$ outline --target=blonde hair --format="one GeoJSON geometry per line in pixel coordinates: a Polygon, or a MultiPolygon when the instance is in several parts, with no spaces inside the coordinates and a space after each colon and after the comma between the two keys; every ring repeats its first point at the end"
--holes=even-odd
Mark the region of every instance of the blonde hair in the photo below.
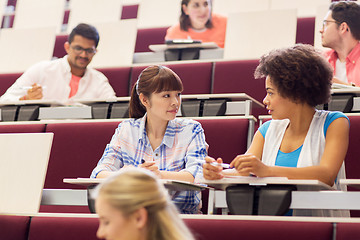
{"type": "Polygon", "coordinates": [[[103,198],[113,207],[121,211],[125,217],[130,215],[139,209],[144,208],[146,209],[148,215],[147,224],[147,240],[190,240],[194,239],[191,233],[179,216],[179,214],[175,206],[171,201],[166,190],[163,185],[151,171],[135,168],[127,168],[122,170],[110,177],[104,182],[97,187],[96,192],[97,195],[103,198]]]}

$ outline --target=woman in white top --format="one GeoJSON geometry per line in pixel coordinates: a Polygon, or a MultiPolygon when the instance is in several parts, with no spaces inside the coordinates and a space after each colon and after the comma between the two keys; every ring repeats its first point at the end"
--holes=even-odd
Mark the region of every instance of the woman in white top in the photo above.
{"type": "MultiPolygon", "coordinates": [[[[324,57],[309,45],[298,44],[292,47],[274,50],[260,58],[260,63],[255,72],[255,77],[266,77],[266,90],[267,94],[263,101],[273,120],[267,122],[259,128],[255,135],[251,145],[245,154],[237,156],[231,163],[232,170],[223,171],[220,167],[209,165],[216,160],[210,157],[206,158],[207,163],[202,166],[205,179],[221,179],[227,174],[231,174],[247,176],[253,174],[259,177],[286,177],[290,179],[315,179],[334,187],[340,189],[337,183],[340,178],[345,178],[344,161],[348,146],[349,136],[349,121],[343,113],[315,110],[317,105],[327,103],[330,98],[331,81],[333,74],[330,66],[324,57]]],[[[223,159],[217,159],[219,163],[223,159]]]]}

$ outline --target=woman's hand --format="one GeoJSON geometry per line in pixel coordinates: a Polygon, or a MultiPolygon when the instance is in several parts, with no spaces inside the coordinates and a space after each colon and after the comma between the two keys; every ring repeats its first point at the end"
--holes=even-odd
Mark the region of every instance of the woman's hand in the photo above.
{"type": "Polygon", "coordinates": [[[151,171],[160,178],[161,178],[161,175],[160,170],[159,170],[157,165],[155,165],[155,162],[152,162],[148,161],[150,162],[145,162],[139,165],[140,168],[144,168],[151,171]]]}
{"type": "Polygon", "coordinates": [[[222,173],[222,167],[220,166],[214,166],[210,164],[214,162],[221,163],[223,162],[221,158],[218,158],[216,161],[214,158],[207,156],[209,157],[205,157],[206,164],[205,162],[203,165],[203,175],[205,179],[210,180],[214,180],[221,179],[225,176],[222,173]]]}
{"type": "Polygon", "coordinates": [[[250,154],[245,154],[243,155],[239,155],[231,162],[230,167],[234,167],[240,175],[244,176],[255,175],[259,177],[264,177],[269,176],[269,171],[270,167],[266,165],[258,158],[254,155],[250,154]]]}

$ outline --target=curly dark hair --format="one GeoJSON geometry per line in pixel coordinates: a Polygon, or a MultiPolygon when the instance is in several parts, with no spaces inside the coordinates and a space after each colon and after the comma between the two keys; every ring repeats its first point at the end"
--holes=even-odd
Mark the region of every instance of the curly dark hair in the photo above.
{"type": "Polygon", "coordinates": [[[260,78],[269,76],[272,83],[277,89],[280,95],[291,100],[296,103],[305,103],[314,107],[320,104],[326,103],[330,100],[331,92],[330,92],[333,73],[331,66],[321,54],[321,53],[315,50],[313,46],[304,44],[297,44],[291,47],[273,50],[267,54],[263,55],[260,59],[260,63],[257,67],[254,74],[255,78],[260,78]]]}
{"type": "Polygon", "coordinates": [[[339,24],[343,22],[346,22],[350,29],[352,34],[355,39],[360,40],[360,6],[358,3],[350,1],[342,1],[340,2],[334,2],[330,5],[329,10],[332,11],[332,18],[338,22],[339,24]]]}

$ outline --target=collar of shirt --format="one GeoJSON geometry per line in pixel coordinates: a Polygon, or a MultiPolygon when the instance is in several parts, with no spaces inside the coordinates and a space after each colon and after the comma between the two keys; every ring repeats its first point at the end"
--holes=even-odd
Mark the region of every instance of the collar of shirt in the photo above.
{"type": "MultiPolygon", "coordinates": [[[[164,137],[160,146],[164,144],[165,145],[170,148],[172,148],[173,144],[174,144],[175,132],[176,125],[174,121],[175,120],[170,120],[168,123],[165,133],[164,137]]],[[[145,126],[147,114],[145,112],[145,115],[140,119],[139,134],[139,140],[144,142],[144,144],[148,144],[147,139],[146,127],[145,126]]]]}
{"type": "Polygon", "coordinates": [[[347,57],[347,61],[349,61],[351,63],[355,64],[356,62],[356,61],[360,60],[360,42],[358,42],[358,43],[352,50],[348,55],[347,57]]]}
{"type": "MultiPolygon", "coordinates": [[[[71,75],[71,68],[67,58],[69,57],[66,55],[61,59],[63,70],[66,73],[70,73],[71,75]]],[[[85,78],[86,80],[88,73],[88,68],[85,69],[84,77],[83,75],[82,79],[85,78]]]]}
{"type": "MultiPolygon", "coordinates": [[[[346,63],[347,62],[355,64],[358,59],[359,61],[360,55],[360,41],[352,50],[348,55],[346,59],[346,63]]],[[[336,52],[337,51],[332,50],[330,50],[327,55],[331,63],[335,63],[338,58],[338,56],[336,52]]],[[[334,64],[332,64],[333,66],[334,68],[334,64]]]]}

